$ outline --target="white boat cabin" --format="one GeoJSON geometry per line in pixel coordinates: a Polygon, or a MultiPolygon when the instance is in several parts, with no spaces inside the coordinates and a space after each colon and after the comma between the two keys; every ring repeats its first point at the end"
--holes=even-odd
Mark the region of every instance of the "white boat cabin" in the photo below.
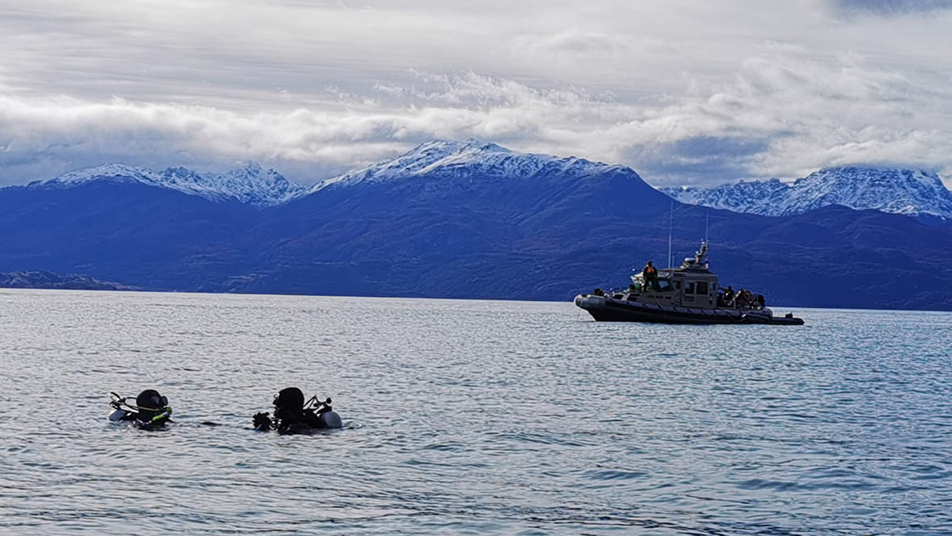
{"type": "Polygon", "coordinates": [[[632,276],[632,283],[627,291],[623,295],[626,300],[660,305],[699,308],[715,308],[718,304],[718,276],[709,271],[706,258],[707,244],[703,242],[701,248],[694,257],[687,257],[681,267],[658,270],[657,282],[646,282],[641,272],[632,276]]]}

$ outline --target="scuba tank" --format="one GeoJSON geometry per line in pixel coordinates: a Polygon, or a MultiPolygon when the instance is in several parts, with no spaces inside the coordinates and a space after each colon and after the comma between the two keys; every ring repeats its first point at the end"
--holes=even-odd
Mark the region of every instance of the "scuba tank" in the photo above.
{"type": "Polygon", "coordinates": [[[120,408],[116,408],[109,414],[108,418],[110,421],[115,422],[126,420],[131,413],[131,412],[125,410],[120,408]]]}
{"type": "Polygon", "coordinates": [[[342,420],[340,416],[334,411],[331,405],[332,401],[329,397],[323,401],[318,400],[315,394],[305,405],[304,410],[315,417],[317,422],[317,428],[332,429],[339,429],[343,427],[342,420]]]}
{"type": "Polygon", "coordinates": [[[325,428],[334,429],[338,429],[343,428],[342,419],[334,410],[329,410],[325,412],[320,414],[320,418],[323,423],[325,428]]]}
{"type": "Polygon", "coordinates": [[[127,397],[121,397],[114,392],[110,392],[110,407],[114,410],[108,415],[108,419],[113,422],[118,422],[131,419],[134,412],[131,406],[126,402],[127,397]]]}

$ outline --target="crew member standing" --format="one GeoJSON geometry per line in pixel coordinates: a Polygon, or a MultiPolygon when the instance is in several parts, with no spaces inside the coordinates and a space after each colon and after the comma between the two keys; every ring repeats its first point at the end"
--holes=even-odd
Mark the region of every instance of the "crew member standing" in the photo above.
{"type": "Polygon", "coordinates": [[[653,287],[655,290],[659,290],[657,269],[653,266],[653,262],[649,260],[643,270],[642,275],[645,282],[645,288],[653,287]]]}

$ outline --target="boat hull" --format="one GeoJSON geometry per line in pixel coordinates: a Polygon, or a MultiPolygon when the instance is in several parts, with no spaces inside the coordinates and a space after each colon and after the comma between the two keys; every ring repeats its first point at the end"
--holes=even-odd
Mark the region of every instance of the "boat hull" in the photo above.
{"type": "Polygon", "coordinates": [[[596,321],[632,322],[666,323],[671,324],[760,324],[783,325],[802,325],[804,320],[791,316],[775,317],[770,309],[739,310],[735,309],[707,309],[665,306],[621,300],[605,296],[580,295],[575,298],[575,305],[589,312],[596,321]]]}

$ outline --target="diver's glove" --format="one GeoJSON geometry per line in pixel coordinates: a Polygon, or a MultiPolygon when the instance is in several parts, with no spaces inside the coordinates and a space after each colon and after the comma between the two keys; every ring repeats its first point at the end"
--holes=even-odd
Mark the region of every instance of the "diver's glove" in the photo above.
{"type": "Polygon", "coordinates": [[[272,421],[268,412],[259,412],[253,415],[253,420],[254,428],[259,431],[270,431],[272,428],[272,421]]]}
{"type": "Polygon", "coordinates": [[[151,419],[152,424],[163,424],[166,422],[171,422],[172,407],[165,407],[163,412],[156,415],[151,419]]]}

